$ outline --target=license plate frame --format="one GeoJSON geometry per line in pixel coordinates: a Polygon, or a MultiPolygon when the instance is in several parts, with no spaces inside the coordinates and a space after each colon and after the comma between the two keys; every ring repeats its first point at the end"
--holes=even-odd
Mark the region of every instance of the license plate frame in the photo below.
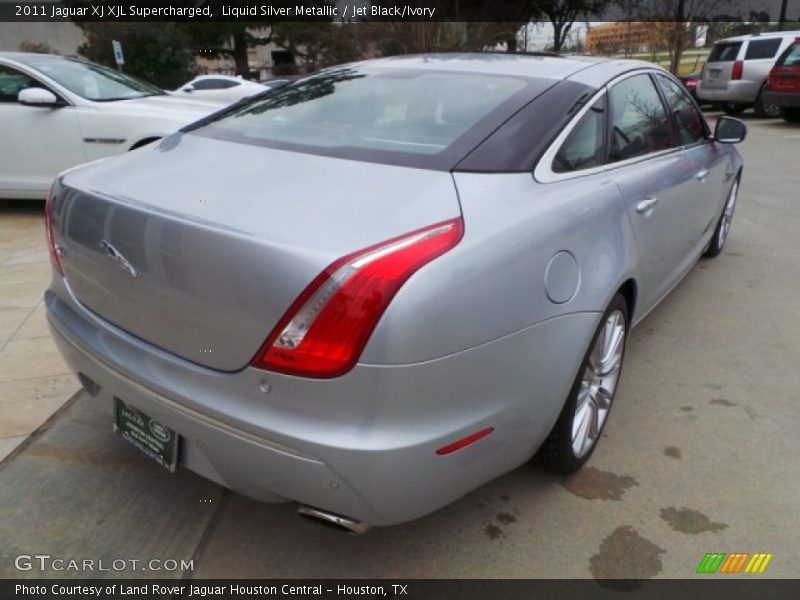
{"type": "Polygon", "coordinates": [[[173,474],[177,468],[180,441],[180,436],[173,430],[160,423],[134,406],[115,396],[114,401],[114,415],[113,428],[115,432],[158,464],[173,474]]]}

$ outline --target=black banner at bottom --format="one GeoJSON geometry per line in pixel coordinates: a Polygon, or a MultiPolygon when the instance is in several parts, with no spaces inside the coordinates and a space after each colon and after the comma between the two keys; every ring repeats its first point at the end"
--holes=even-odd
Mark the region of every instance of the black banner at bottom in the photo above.
{"type": "Polygon", "coordinates": [[[493,600],[580,599],[585,600],[617,598],[677,599],[700,598],[704,600],[785,600],[796,600],[800,595],[800,580],[749,579],[711,575],[689,580],[415,580],[107,580],[100,579],[42,580],[0,580],[0,599],[7,600],[27,599],[32,600],[116,600],[243,599],[282,598],[286,600],[368,598],[386,598],[410,600],[493,600]]]}

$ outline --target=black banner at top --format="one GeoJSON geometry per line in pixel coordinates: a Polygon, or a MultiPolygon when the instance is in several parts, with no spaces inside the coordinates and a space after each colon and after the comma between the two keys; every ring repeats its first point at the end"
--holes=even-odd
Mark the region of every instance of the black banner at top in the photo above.
{"type": "MultiPolygon", "coordinates": [[[[542,17],[545,3],[534,0],[56,0],[0,0],[0,21],[86,21],[103,22],[153,21],[242,22],[309,21],[451,21],[524,22],[542,17]]],[[[800,21],[800,0],[622,0],[592,3],[564,0],[566,9],[573,5],[575,21],[677,21],[705,23],[719,21],[800,21]],[[592,10],[584,9],[588,5],[594,6],[592,10]]]]}

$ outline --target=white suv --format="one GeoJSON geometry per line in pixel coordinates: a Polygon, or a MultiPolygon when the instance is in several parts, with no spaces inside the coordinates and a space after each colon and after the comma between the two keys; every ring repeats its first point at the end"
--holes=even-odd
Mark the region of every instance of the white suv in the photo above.
{"type": "Polygon", "coordinates": [[[715,42],[704,68],[702,77],[697,86],[696,94],[700,100],[720,104],[727,114],[738,114],[750,107],[754,107],[758,116],[778,116],[779,108],[763,103],[762,92],[769,72],[779,55],[800,36],[800,31],[783,31],[739,36],[728,38],[715,42]]]}

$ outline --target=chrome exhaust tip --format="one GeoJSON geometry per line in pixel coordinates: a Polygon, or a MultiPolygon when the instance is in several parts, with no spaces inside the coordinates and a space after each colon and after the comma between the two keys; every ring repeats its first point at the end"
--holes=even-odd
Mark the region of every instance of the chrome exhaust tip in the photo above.
{"type": "Polygon", "coordinates": [[[352,535],[360,535],[365,533],[371,528],[368,524],[340,515],[301,504],[297,510],[298,514],[302,517],[339,530],[344,531],[352,535]]]}

